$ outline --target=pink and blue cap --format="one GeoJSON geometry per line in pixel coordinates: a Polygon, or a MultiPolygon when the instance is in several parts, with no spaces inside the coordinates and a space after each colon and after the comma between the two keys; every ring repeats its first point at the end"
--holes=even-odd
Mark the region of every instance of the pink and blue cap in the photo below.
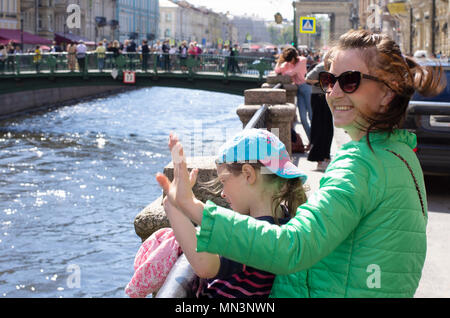
{"type": "Polygon", "coordinates": [[[308,177],[295,165],[290,160],[290,156],[286,149],[285,145],[281,142],[277,136],[266,130],[258,129],[245,129],[219,148],[217,159],[217,164],[238,162],[259,161],[271,172],[283,178],[300,178],[304,184],[308,177]]]}

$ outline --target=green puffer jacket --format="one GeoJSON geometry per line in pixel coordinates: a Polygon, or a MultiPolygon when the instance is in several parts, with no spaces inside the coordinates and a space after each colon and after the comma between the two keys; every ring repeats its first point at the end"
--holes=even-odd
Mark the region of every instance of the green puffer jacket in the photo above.
{"type": "Polygon", "coordinates": [[[320,182],[320,188],[308,198],[307,202],[298,208],[296,217],[284,226],[271,225],[217,206],[210,202],[205,206],[201,227],[197,234],[197,250],[216,253],[245,264],[277,274],[271,293],[271,297],[413,297],[419,283],[426,254],[427,201],[422,170],[413,149],[416,145],[416,136],[404,130],[397,130],[393,133],[371,133],[372,153],[365,137],[359,141],[346,143],[336,155],[320,182]],[[407,161],[417,181],[423,201],[424,212],[411,174],[405,163],[387,149],[395,152],[407,161]]]}

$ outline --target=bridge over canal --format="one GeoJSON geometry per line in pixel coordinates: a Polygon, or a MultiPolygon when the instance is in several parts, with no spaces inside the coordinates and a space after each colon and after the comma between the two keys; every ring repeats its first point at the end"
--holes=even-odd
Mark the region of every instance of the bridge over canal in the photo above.
{"type": "Polygon", "coordinates": [[[144,65],[141,54],[124,54],[117,57],[107,54],[102,62],[104,67],[99,69],[99,59],[96,53],[88,53],[83,67],[69,63],[71,57],[66,53],[58,54],[20,54],[9,56],[4,68],[0,70],[0,98],[2,102],[0,108],[0,116],[52,106],[84,98],[93,97],[103,94],[110,94],[120,91],[145,87],[159,86],[196,89],[242,95],[246,89],[261,87],[269,71],[273,69],[273,59],[253,57],[233,57],[218,55],[202,55],[197,58],[179,59],[179,55],[167,55],[149,54],[144,65]],[[130,79],[131,83],[125,83],[125,79],[130,79]]]}

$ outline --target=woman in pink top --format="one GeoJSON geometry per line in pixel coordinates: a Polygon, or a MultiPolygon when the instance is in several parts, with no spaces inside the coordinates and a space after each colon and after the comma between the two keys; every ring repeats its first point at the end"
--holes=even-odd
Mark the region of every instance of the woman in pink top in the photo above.
{"type": "Polygon", "coordinates": [[[291,76],[292,81],[298,86],[297,97],[297,104],[299,111],[301,122],[309,140],[310,140],[311,126],[310,122],[312,121],[311,94],[311,86],[307,84],[305,78],[307,71],[307,59],[304,57],[299,55],[297,51],[294,47],[286,47],[283,51],[278,60],[274,71],[278,74],[287,75],[291,76]]]}

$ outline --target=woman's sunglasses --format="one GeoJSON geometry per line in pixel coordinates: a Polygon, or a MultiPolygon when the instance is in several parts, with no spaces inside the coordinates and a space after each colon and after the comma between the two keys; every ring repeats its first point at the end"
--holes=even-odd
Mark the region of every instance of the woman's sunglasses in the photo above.
{"type": "Polygon", "coordinates": [[[355,92],[358,88],[361,82],[362,78],[368,79],[380,82],[384,82],[376,77],[370,75],[364,74],[358,71],[347,71],[336,77],[333,73],[323,71],[319,73],[319,84],[322,90],[326,93],[330,93],[334,86],[338,80],[340,88],[345,92],[349,94],[355,92]]]}

